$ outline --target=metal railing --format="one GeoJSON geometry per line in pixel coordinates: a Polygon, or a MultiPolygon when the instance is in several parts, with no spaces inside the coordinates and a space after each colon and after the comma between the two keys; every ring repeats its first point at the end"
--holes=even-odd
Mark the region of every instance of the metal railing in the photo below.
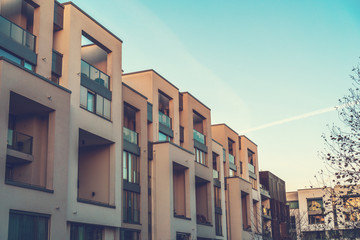
{"type": "Polygon", "coordinates": [[[7,147],[14,150],[28,154],[32,154],[32,151],[33,137],[19,132],[15,131],[11,129],[8,129],[7,147]]]}
{"type": "Polygon", "coordinates": [[[203,144],[205,144],[205,136],[201,133],[197,131],[194,129],[193,128],[193,132],[194,140],[195,140],[203,144]]]}
{"type": "Polygon", "coordinates": [[[36,37],[32,34],[19,26],[16,24],[1,16],[0,17],[0,32],[13,40],[18,43],[28,48],[33,51],[35,51],[35,45],[36,37]]]}
{"type": "Polygon", "coordinates": [[[138,143],[138,134],[134,131],[131,130],[125,127],[123,127],[123,139],[126,140],[126,141],[137,145],[138,143]]]}
{"type": "Polygon", "coordinates": [[[235,164],[235,161],[234,156],[229,153],[229,163],[235,164]]]}
{"type": "Polygon", "coordinates": [[[81,76],[89,79],[94,81],[108,89],[109,89],[109,87],[110,77],[106,74],[90,64],[83,60],[81,60],[81,76]]]}
{"type": "Polygon", "coordinates": [[[163,113],[159,111],[159,122],[164,125],[168,127],[169,128],[171,128],[171,118],[163,113]]]}

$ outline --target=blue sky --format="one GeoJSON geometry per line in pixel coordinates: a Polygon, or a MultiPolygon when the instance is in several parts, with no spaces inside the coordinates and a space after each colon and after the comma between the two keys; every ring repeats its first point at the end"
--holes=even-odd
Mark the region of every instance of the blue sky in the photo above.
{"type": "Polygon", "coordinates": [[[188,91],[212,109],[212,123],[226,123],[240,134],[244,133],[258,145],[260,170],[269,170],[287,182],[287,190],[294,190],[317,184],[313,177],[323,166],[318,154],[324,147],[321,134],[328,131],[326,124],[338,123],[337,113],[333,111],[319,111],[336,105],[338,99],[346,93],[351,85],[349,75],[353,66],[359,62],[360,51],[360,2],[356,0],[331,1],[327,0],[259,1],[237,0],[217,1],[213,0],[183,1],[154,0],[150,1],[130,0],[109,0],[105,1],[85,0],[73,0],[76,4],[123,40],[123,68],[126,73],[146,69],[154,69],[178,87],[182,91],[188,91]]]}

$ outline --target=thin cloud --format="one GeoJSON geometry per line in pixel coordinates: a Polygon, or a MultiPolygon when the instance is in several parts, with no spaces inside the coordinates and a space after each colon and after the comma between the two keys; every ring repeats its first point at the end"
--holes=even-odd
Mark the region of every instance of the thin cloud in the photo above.
{"type": "Polygon", "coordinates": [[[318,110],[303,114],[293,117],[273,122],[266,124],[253,128],[248,129],[240,132],[245,133],[256,131],[262,129],[268,128],[274,126],[279,125],[290,122],[303,119],[314,116],[319,115],[336,110],[338,110],[346,107],[350,107],[356,105],[360,103],[360,99],[359,101],[355,101],[348,103],[331,107],[326,108],[318,110]]]}
{"type": "Polygon", "coordinates": [[[266,124],[253,128],[248,129],[243,131],[240,132],[242,133],[246,133],[255,131],[271,127],[294,121],[303,119],[314,116],[322,114],[336,110],[338,108],[343,108],[343,106],[338,106],[336,107],[331,107],[318,110],[307,113],[292,117],[277,121],[266,124]]]}

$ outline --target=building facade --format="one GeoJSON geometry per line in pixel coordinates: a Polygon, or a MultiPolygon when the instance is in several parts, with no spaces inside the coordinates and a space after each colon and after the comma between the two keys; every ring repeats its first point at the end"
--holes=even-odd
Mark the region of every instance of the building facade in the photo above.
{"type": "Polygon", "coordinates": [[[295,192],[287,192],[287,200],[290,210],[290,233],[291,239],[360,239],[360,222],[359,213],[360,199],[359,194],[360,192],[358,186],[336,186],[333,188],[321,188],[301,189],[295,192]]]}
{"type": "Polygon", "coordinates": [[[187,92],[182,92],[154,70],[126,73],[122,73],[122,41],[72,2],[60,3],[50,0],[0,0],[0,133],[0,177],[5,181],[0,181],[0,239],[17,240],[21,239],[120,240],[157,239],[161,240],[212,239],[262,239],[262,228],[259,165],[256,145],[246,137],[239,135],[225,124],[211,125],[211,109],[187,92]]]}
{"type": "Polygon", "coordinates": [[[260,186],[262,210],[263,235],[263,239],[284,240],[289,239],[289,232],[288,228],[289,218],[289,209],[286,203],[286,194],[285,181],[284,181],[272,173],[268,171],[259,171],[260,179],[260,186]]]}

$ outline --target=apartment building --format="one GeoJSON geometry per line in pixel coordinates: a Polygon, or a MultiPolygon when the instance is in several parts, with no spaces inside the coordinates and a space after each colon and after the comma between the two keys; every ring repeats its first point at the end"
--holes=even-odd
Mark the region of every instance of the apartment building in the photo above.
{"type": "Polygon", "coordinates": [[[124,74],[122,81],[148,98],[148,139],[153,152],[149,156],[149,205],[149,219],[152,239],[215,239],[224,239],[225,218],[222,211],[224,202],[221,197],[225,193],[221,190],[224,183],[223,176],[218,174],[222,160],[222,147],[212,141],[210,109],[187,92],[179,92],[179,89],[153,70],[124,74]]]}
{"type": "Polygon", "coordinates": [[[257,145],[250,140],[245,136],[240,136],[233,130],[225,124],[211,125],[213,137],[216,141],[223,145],[224,149],[224,175],[226,178],[226,188],[225,193],[227,225],[227,233],[228,239],[262,239],[261,212],[261,204],[257,149],[257,145]]]}
{"type": "Polygon", "coordinates": [[[340,186],[338,185],[333,188],[318,188],[302,189],[292,192],[287,192],[287,200],[290,210],[290,233],[291,239],[307,239],[311,240],[322,239],[360,239],[359,204],[360,203],[359,190],[358,186],[340,186]]]}
{"type": "Polygon", "coordinates": [[[0,203],[0,239],[16,239],[35,238],[39,239],[43,236],[48,236],[52,239],[66,239],[68,168],[67,155],[69,151],[69,135],[71,90],[52,82],[51,75],[53,68],[53,39],[56,32],[62,28],[62,24],[54,20],[54,12],[64,9],[51,1],[0,1],[0,8],[0,110],[0,203]],[[49,231],[50,219],[52,225],[57,227],[49,231]]]}
{"type": "Polygon", "coordinates": [[[261,211],[257,149],[257,145],[244,136],[240,136],[224,124],[211,126],[211,110],[188,92],[182,92],[154,70],[122,74],[122,41],[72,2],[60,3],[50,0],[0,0],[0,100],[0,177],[5,180],[0,182],[0,239],[67,239],[74,240],[97,239],[105,240],[184,239],[261,239],[261,211]]]}
{"type": "Polygon", "coordinates": [[[263,234],[263,239],[267,239],[280,240],[289,239],[289,232],[288,228],[289,218],[289,210],[288,206],[286,202],[286,193],[285,182],[277,176],[272,173],[268,171],[259,171],[260,179],[260,191],[261,195],[263,234]]]}

